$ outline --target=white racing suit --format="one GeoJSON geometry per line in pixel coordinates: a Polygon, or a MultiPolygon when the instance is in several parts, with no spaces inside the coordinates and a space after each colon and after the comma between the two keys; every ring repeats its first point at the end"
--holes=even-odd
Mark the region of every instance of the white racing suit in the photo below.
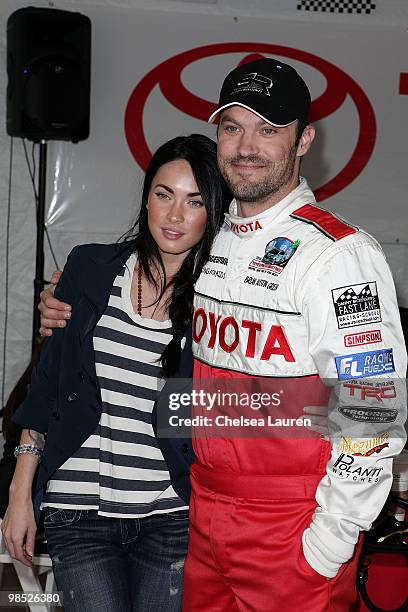
{"type": "Polygon", "coordinates": [[[392,276],[380,246],[371,236],[317,206],[307,182],[302,178],[298,187],[279,203],[252,218],[237,217],[235,200],[212,249],[211,256],[197,284],[193,325],[194,379],[223,379],[261,377],[289,382],[318,379],[331,389],[329,420],[332,424],[330,443],[318,438],[259,439],[198,435],[193,442],[197,459],[192,471],[191,541],[185,572],[185,610],[292,610],[308,601],[307,610],[348,610],[356,567],[355,550],[361,530],[367,530],[381,510],[392,484],[392,459],[404,446],[406,353],[392,276]],[[271,559],[266,582],[259,578],[261,571],[238,570],[245,550],[253,559],[271,559]],[[336,583],[354,558],[347,588],[331,607],[327,607],[336,583]],[[269,521],[284,527],[293,536],[286,544],[275,537],[269,542],[265,526],[269,521]],[[287,498],[288,507],[272,513],[276,499],[287,498]],[[249,543],[241,537],[248,529],[252,534],[249,543]],[[300,515],[287,518],[299,505],[300,515]],[[293,496],[287,489],[293,482],[293,496]]]}

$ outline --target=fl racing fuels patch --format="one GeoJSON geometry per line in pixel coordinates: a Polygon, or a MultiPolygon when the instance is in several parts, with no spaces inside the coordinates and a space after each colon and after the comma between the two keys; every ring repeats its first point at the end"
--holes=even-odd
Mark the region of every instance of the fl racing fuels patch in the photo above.
{"type": "Polygon", "coordinates": [[[338,380],[347,380],[377,376],[394,372],[393,351],[391,348],[381,350],[335,357],[335,361],[338,375],[338,380]]]}

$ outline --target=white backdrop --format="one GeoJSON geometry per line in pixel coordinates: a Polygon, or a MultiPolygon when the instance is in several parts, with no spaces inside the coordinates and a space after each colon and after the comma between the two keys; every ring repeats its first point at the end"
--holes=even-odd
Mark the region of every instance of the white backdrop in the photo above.
{"type": "MultiPolygon", "coordinates": [[[[408,72],[407,43],[408,10],[402,2],[376,2],[377,10],[373,16],[310,14],[296,10],[297,2],[221,2],[217,4],[152,1],[147,10],[138,0],[114,1],[90,0],[86,2],[37,2],[33,4],[81,11],[92,19],[93,33],[91,137],[80,144],[58,143],[49,144],[48,201],[47,224],[60,267],[74,244],[92,241],[112,242],[127,229],[137,213],[140,187],[148,152],[175,135],[199,132],[215,137],[215,128],[203,121],[216,101],[224,75],[244,58],[253,53],[272,55],[293,64],[308,82],[312,92],[317,141],[302,168],[324,206],[334,210],[370,231],[383,245],[393,270],[401,306],[408,307],[407,173],[406,169],[405,138],[408,96],[400,94],[400,73],[408,72]]],[[[5,326],[6,252],[6,225],[10,222],[6,388],[8,393],[30,356],[33,264],[35,249],[34,204],[20,140],[14,142],[14,153],[11,212],[7,216],[8,170],[10,141],[2,127],[0,158],[1,205],[0,241],[0,274],[2,290],[0,305],[0,340],[3,344],[5,326]]],[[[2,0],[0,10],[3,26],[1,37],[1,112],[5,118],[6,53],[5,22],[8,15],[27,2],[2,0]]],[[[54,267],[47,253],[46,278],[54,267]]]]}

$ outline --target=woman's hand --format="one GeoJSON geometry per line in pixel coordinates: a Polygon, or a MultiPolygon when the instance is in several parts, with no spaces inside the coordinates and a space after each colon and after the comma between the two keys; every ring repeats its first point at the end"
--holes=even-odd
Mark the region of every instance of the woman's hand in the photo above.
{"type": "Polygon", "coordinates": [[[44,446],[44,435],[40,432],[28,429],[23,429],[20,440],[19,452],[13,477],[9,491],[9,505],[1,525],[1,529],[7,549],[11,557],[20,561],[29,568],[32,564],[32,558],[34,554],[34,546],[37,527],[35,522],[32,498],[32,488],[34,477],[38,468],[38,453],[44,446]],[[26,447],[33,447],[37,450],[37,454],[28,451],[26,447]]]}
{"type": "Polygon", "coordinates": [[[47,289],[43,290],[40,295],[41,301],[38,306],[41,313],[41,325],[39,332],[41,336],[52,336],[52,328],[62,328],[66,326],[66,320],[70,318],[71,314],[71,306],[54,298],[54,291],[62,273],[59,271],[55,271],[52,276],[51,281],[51,286],[47,289]]]}
{"type": "Polygon", "coordinates": [[[35,538],[37,529],[33,509],[32,500],[21,495],[10,493],[10,502],[3,520],[1,524],[1,529],[6,547],[11,557],[20,561],[26,566],[31,567],[34,553],[35,538]]]}

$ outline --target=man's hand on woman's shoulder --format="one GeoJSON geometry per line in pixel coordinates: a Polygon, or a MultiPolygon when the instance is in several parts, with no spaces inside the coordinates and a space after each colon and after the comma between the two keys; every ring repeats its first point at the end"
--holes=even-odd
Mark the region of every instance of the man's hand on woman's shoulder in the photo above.
{"type": "Polygon", "coordinates": [[[52,336],[52,328],[62,328],[66,326],[66,321],[70,319],[71,315],[71,306],[68,304],[61,301],[54,297],[54,291],[62,273],[60,271],[56,271],[52,274],[51,281],[51,286],[40,293],[41,301],[38,306],[41,313],[41,325],[39,332],[41,336],[52,336]]]}

